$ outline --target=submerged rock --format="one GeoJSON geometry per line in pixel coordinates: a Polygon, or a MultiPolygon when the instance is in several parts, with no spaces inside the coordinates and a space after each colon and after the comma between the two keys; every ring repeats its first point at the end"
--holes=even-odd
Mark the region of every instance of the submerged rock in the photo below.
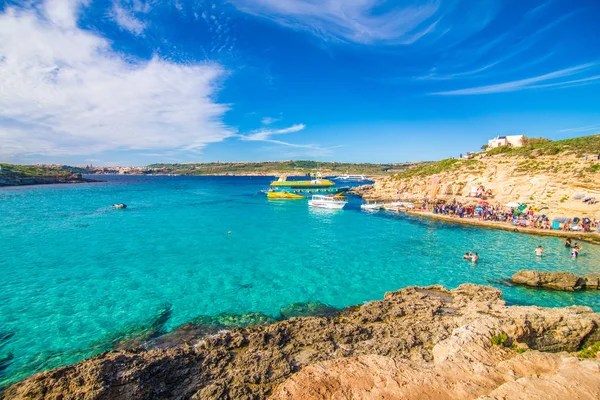
{"type": "Polygon", "coordinates": [[[90,349],[95,353],[108,350],[118,350],[133,349],[145,346],[147,342],[165,333],[164,328],[165,324],[171,317],[171,304],[165,304],[162,308],[158,310],[157,314],[151,318],[145,323],[134,326],[127,326],[119,331],[110,334],[91,344],[90,349]]]}
{"type": "MultiPolygon", "coordinates": [[[[269,325],[238,328],[207,337],[191,346],[183,345],[165,349],[116,351],[104,353],[73,365],[38,374],[7,388],[4,398],[169,399],[196,398],[200,399],[327,398],[401,398],[408,399],[431,398],[462,399],[491,398],[600,398],[600,360],[580,361],[564,353],[552,354],[542,352],[576,351],[600,340],[600,315],[585,307],[551,308],[506,306],[499,290],[490,287],[466,284],[450,291],[438,285],[424,288],[411,287],[386,294],[384,299],[347,309],[335,318],[317,317],[294,318],[269,325]]],[[[213,321],[215,317],[201,317],[199,321],[213,321]]],[[[239,321],[243,319],[228,317],[226,321],[239,321]]]]}
{"type": "Polygon", "coordinates": [[[11,353],[7,353],[9,354],[0,354],[0,372],[1,372],[7,368],[12,362],[14,358],[13,354],[11,353]]]}
{"type": "Polygon", "coordinates": [[[563,291],[578,291],[584,289],[599,289],[600,274],[591,274],[581,277],[575,274],[568,272],[547,272],[531,270],[520,270],[512,276],[511,281],[516,284],[533,287],[563,291]]]}
{"type": "Polygon", "coordinates": [[[295,317],[312,316],[335,316],[341,311],[337,309],[317,301],[318,302],[300,302],[291,304],[280,309],[280,313],[281,319],[287,319],[295,317]]]}
{"type": "Polygon", "coordinates": [[[157,337],[148,344],[148,347],[154,349],[164,349],[181,345],[192,345],[197,343],[199,339],[209,335],[213,335],[224,330],[244,327],[269,325],[277,321],[274,318],[260,312],[254,312],[245,314],[223,313],[214,316],[201,315],[163,335],[157,337]]]}

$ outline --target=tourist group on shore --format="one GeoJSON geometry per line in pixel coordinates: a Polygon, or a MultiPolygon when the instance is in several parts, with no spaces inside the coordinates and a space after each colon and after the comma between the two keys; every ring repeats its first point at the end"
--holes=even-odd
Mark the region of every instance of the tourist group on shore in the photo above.
{"type": "Polygon", "coordinates": [[[588,218],[558,218],[551,222],[547,215],[541,213],[533,208],[519,207],[507,207],[499,205],[494,206],[482,201],[477,205],[466,205],[453,199],[450,203],[438,203],[431,205],[424,201],[422,206],[424,210],[429,210],[435,214],[438,214],[461,218],[476,218],[480,221],[501,222],[512,224],[515,228],[558,229],[565,231],[574,231],[591,232],[600,228],[600,220],[595,220],[588,218]]]}

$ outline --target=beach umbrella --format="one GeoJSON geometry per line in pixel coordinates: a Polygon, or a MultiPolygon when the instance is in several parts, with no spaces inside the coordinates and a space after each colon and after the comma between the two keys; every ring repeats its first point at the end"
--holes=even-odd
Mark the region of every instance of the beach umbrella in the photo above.
{"type": "Polygon", "coordinates": [[[506,207],[514,208],[519,207],[519,203],[514,202],[510,202],[505,204],[506,207]]]}

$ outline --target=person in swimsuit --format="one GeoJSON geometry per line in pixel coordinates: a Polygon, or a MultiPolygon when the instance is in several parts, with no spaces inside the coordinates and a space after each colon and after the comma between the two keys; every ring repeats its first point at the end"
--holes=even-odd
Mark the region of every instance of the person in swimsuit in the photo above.
{"type": "Polygon", "coordinates": [[[571,253],[573,259],[577,258],[579,254],[580,248],[580,247],[577,242],[573,245],[571,253]]]}
{"type": "Polygon", "coordinates": [[[472,253],[468,252],[467,251],[463,257],[463,259],[468,260],[472,258],[472,253]]]}
{"type": "Polygon", "coordinates": [[[478,254],[476,251],[472,256],[472,258],[471,259],[473,264],[476,264],[478,262],[479,258],[478,254]]]}
{"type": "Polygon", "coordinates": [[[543,255],[543,250],[541,245],[539,245],[535,250],[535,255],[539,257],[542,257],[543,255]]]}
{"type": "Polygon", "coordinates": [[[571,240],[572,239],[568,238],[566,240],[565,246],[566,248],[570,248],[572,247],[571,240]]]}

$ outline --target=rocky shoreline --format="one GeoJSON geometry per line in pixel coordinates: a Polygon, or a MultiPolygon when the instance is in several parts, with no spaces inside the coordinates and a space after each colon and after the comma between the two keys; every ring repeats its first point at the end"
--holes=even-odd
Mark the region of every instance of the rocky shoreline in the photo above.
{"type": "Polygon", "coordinates": [[[385,294],[384,299],[317,317],[296,317],[264,326],[245,327],[203,336],[198,332],[187,335],[176,335],[155,348],[147,349],[142,339],[136,349],[106,352],[76,364],[37,374],[6,389],[2,397],[8,399],[186,399],[190,398],[205,399],[350,399],[354,398],[419,399],[470,399],[547,398],[550,393],[556,398],[600,398],[600,362],[596,354],[600,338],[600,315],[585,306],[554,309],[530,306],[506,306],[499,290],[485,286],[466,284],[450,291],[438,285],[427,287],[411,287],[385,294]]]}
{"type": "Polygon", "coordinates": [[[49,176],[26,176],[15,174],[2,174],[0,177],[0,187],[33,185],[54,184],[69,184],[78,183],[101,182],[101,180],[87,178],[83,178],[80,174],[63,175],[49,176]]]}

